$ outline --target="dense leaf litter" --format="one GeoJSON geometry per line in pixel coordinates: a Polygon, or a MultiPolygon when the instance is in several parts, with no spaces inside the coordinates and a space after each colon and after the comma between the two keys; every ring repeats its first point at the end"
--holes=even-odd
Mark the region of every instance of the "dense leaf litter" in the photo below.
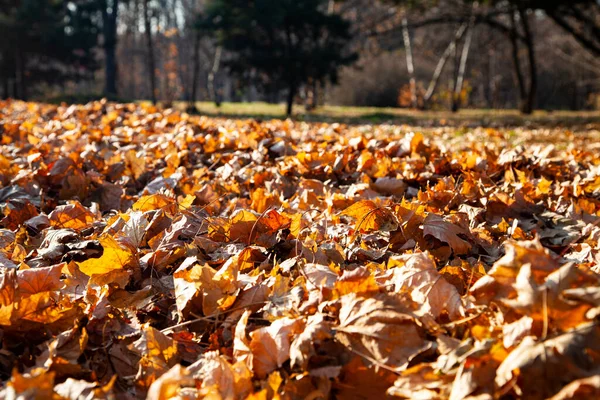
{"type": "Polygon", "coordinates": [[[178,398],[240,399],[399,398],[440,399],[544,398],[561,399],[587,398],[600,396],[600,255],[600,156],[597,131],[590,129],[574,133],[564,129],[427,129],[390,125],[344,125],[295,122],[211,119],[145,105],[96,102],[81,106],[55,106],[18,102],[0,102],[0,196],[2,216],[0,223],[0,397],[9,399],[178,398]]]}

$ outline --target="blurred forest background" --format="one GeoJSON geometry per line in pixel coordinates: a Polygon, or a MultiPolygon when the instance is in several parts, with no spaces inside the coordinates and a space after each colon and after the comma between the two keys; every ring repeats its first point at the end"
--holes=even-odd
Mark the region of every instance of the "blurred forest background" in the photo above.
{"type": "Polygon", "coordinates": [[[518,109],[527,114],[534,109],[600,110],[600,0],[509,0],[505,1],[439,0],[410,1],[388,0],[0,0],[0,98],[79,102],[101,97],[123,101],[142,99],[170,103],[181,100],[193,106],[196,101],[232,101],[281,103],[302,104],[309,110],[323,104],[394,107],[457,111],[461,108],[518,109]]]}

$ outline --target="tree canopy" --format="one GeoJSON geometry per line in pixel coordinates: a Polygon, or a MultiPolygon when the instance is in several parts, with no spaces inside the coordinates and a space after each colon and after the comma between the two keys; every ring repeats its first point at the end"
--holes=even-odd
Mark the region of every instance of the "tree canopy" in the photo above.
{"type": "Polygon", "coordinates": [[[36,82],[58,83],[66,79],[83,76],[97,66],[92,51],[97,42],[97,30],[91,19],[91,15],[86,7],[78,6],[73,2],[61,0],[14,0],[0,5],[0,34],[2,38],[0,42],[0,80],[6,92],[12,92],[14,97],[27,97],[27,86],[36,82]]]}
{"type": "Polygon", "coordinates": [[[257,80],[268,90],[288,89],[287,110],[290,115],[294,98],[301,84],[312,82],[337,81],[339,67],[350,64],[357,58],[356,54],[346,48],[350,40],[349,23],[337,15],[328,13],[325,2],[321,0],[283,0],[275,2],[266,0],[258,0],[249,2],[245,0],[214,0],[209,5],[206,13],[199,23],[199,28],[215,32],[218,43],[233,54],[226,64],[235,75],[257,80]]]}

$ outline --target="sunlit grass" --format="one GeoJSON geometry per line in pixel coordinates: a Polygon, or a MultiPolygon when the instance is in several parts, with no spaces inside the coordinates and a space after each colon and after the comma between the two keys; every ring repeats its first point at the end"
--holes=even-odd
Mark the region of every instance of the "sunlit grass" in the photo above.
{"type": "MultiPolygon", "coordinates": [[[[411,124],[436,125],[472,124],[477,125],[512,125],[519,126],[532,124],[553,125],[573,125],[600,124],[600,111],[537,111],[530,115],[523,115],[517,110],[464,109],[457,113],[442,110],[438,111],[420,111],[408,109],[387,107],[360,107],[324,105],[308,113],[302,105],[295,105],[293,118],[300,120],[351,123],[361,122],[366,123],[384,123],[389,122],[411,124]]],[[[242,103],[224,102],[219,108],[213,102],[197,102],[196,106],[199,113],[213,116],[246,117],[264,119],[273,118],[282,119],[287,117],[284,104],[271,104],[262,102],[242,103]]],[[[187,107],[186,103],[180,102],[175,106],[181,109],[187,107]]]]}

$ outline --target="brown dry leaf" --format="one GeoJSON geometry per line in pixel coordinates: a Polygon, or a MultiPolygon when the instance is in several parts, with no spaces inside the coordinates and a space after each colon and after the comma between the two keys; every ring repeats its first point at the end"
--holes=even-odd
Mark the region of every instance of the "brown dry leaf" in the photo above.
{"type": "Polygon", "coordinates": [[[325,318],[323,314],[316,314],[308,317],[305,327],[302,332],[295,337],[290,347],[290,352],[291,366],[300,368],[307,371],[310,358],[316,354],[315,346],[324,340],[332,337],[333,333],[331,325],[325,318]]]}
{"type": "Polygon", "coordinates": [[[467,231],[461,227],[445,220],[437,214],[429,214],[425,219],[423,223],[423,232],[425,236],[432,236],[442,242],[447,244],[451,247],[455,254],[468,254],[472,247],[470,243],[458,236],[459,235],[468,235],[467,231]]]}
{"type": "Polygon", "coordinates": [[[12,321],[12,316],[14,308],[16,289],[17,291],[17,282],[16,269],[3,269],[0,274],[0,325],[10,325],[12,321]]]}
{"type": "Polygon", "coordinates": [[[37,360],[37,366],[44,369],[56,372],[57,377],[71,376],[81,373],[82,367],[78,361],[79,357],[83,354],[88,342],[88,335],[85,329],[74,328],[61,333],[47,344],[47,346],[37,360]]]}
{"type": "Polygon", "coordinates": [[[4,211],[5,217],[0,222],[5,228],[12,230],[16,230],[24,223],[32,218],[36,217],[39,213],[34,205],[29,201],[25,199],[15,199],[8,202],[4,211]]]}
{"type": "Polygon", "coordinates": [[[128,150],[124,155],[124,160],[127,166],[131,171],[134,178],[137,179],[145,172],[146,163],[144,157],[141,157],[136,154],[135,150],[128,150]]]}
{"type": "Polygon", "coordinates": [[[339,325],[335,327],[336,332],[335,337],[352,352],[365,358],[376,365],[383,365],[397,371],[405,369],[411,359],[431,348],[433,344],[425,340],[421,330],[412,316],[403,312],[398,303],[386,296],[379,295],[372,298],[360,298],[353,294],[348,294],[340,299],[339,325]]]}
{"type": "Polygon", "coordinates": [[[240,210],[238,212],[234,213],[230,219],[229,223],[227,236],[230,241],[239,241],[250,244],[253,239],[255,239],[258,233],[256,226],[259,217],[250,211],[240,210]]]}
{"type": "Polygon", "coordinates": [[[359,232],[388,231],[395,231],[398,227],[398,223],[394,214],[386,208],[376,205],[372,200],[364,200],[355,203],[341,212],[340,215],[348,216],[356,220],[356,224],[354,229],[359,232]]]}
{"type": "Polygon", "coordinates": [[[113,387],[116,380],[116,376],[103,386],[96,383],[69,378],[64,382],[56,385],[54,388],[55,393],[65,399],[73,400],[77,400],[115,397],[113,387]]]}
{"type": "Polygon", "coordinates": [[[450,395],[448,389],[454,377],[448,374],[441,374],[433,366],[426,364],[420,364],[420,365],[410,368],[402,372],[400,377],[395,380],[394,385],[387,390],[388,395],[399,398],[412,399],[425,399],[438,400],[447,399],[450,395]]]}
{"type": "Polygon", "coordinates": [[[252,353],[252,370],[257,377],[263,378],[276,369],[281,367],[283,363],[290,358],[290,346],[293,336],[299,334],[304,328],[305,322],[301,319],[282,318],[275,321],[269,326],[255,330],[250,333],[250,342],[249,346],[252,353]]]}
{"type": "Polygon", "coordinates": [[[35,322],[43,324],[50,324],[59,320],[73,308],[72,304],[68,302],[65,298],[61,299],[59,295],[51,292],[41,292],[35,294],[19,298],[17,304],[17,308],[13,310],[11,317],[13,328],[18,328],[20,324],[27,322],[35,322]]]}
{"type": "Polygon", "coordinates": [[[495,381],[498,388],[505,392],[512,389],[530,399],[542,399],[554,395],[564,386],[571,381],[588,376],[600,360],[600,327],[595,323],[590,323],[574,329],[554,338],[539,342],[531,337],[525,338],[508,356],[497,369],[495,381]],[[544,382],[543,386],[539,382],[544,382]]]}
{"type": "Polygon", "coordinates": [[[172,339],[162,333],[154,328],[144,325],[142,328],[141,337],[129,346],[129,349],[137,354],[141,359],[139,363],[139,382],[148,387],[177,363],[178,359],[177,350],[177,346],[172,339]]]}
{"type": "Polygon", "coordinates": [[[235,257],[229,259],[218,272],[207,265],[196,265],[192,268],[188,270],[178,270],[174,275],[176,299],[179,312],[183,315],[187,314],[190,306],[195,303],[199,304],[204,315],[209,316],[221,311],[228,309],[235,302],[238,292],[238,285],[237,278],[238,274],[237,259],[235,257]]]}
{"type": "Polygon", "coordinates": [[[590,377],[579,379],[572,382],[567,385],[555,395],[548,400],[585,400],[600,397],[600,375],[595,375],[590,377]]]}
{"type": "Polygon", "coordinates": [[[449,283],[438,271],[433,261],[427,253],[416,253],[414,254],[392,257],[388,262],[388,269],[379,279],[383,281],[385,285],[391,285],[396,292],[405,291],[409,293],[413,301],[421,306],[417,313],[424,316],[429,315],[436,319],[445,312],[452,321],[465,316],[465,307],[462,299],[455,286],[449,283]]]}
{"type": "Polygon", "coordinates": [[[177,364],[150,385],[146,398],[148,400],[167,400],[175,398],[179,395],[180,389],[187,386],[193,386],[194,382],[187,370],[179,364],[177,364]]]}
{"type": "Polygon", "coordinates": [[[66,264],[59,264],[55,266],[20,270],[17,273],[17,282],[20,295],[30,295],[42,292],[59,290],[64,286],[64,282],[61,280],[62,270],[66,264]]]}
{"type": "Polygon", "coordinates": [[[57,207],[48,215],[51,225],[57,228],[63,228],[80,230],[89,226],[95,221],[95,215],[89,210],[83,206],[77,201],[73,201],[66,205],[57,207]]]}
{"type": "Polygon", "coordinates": [[[226,360],[224,356],[219,355],[217,351],[211,351],[206,353],[195,363],[191,365],[188,369],[195,378],[202,381],[201,387],[198,393],[204,398],[212,398],[226,400],[232,400],[240,398],[246,398],[252,392],[251,373],[248,369],[245,363],[241,362],[232,365],[226,360]]]}
{"type": "Polygon", "coordinates": [[[290,227],[292,220],[286,216],[281,214],[275,210],[270,210],[261,216],[260,222],[265,228],[272,232],[273,232],[290,227]]]}
{"type": "Polygon", "coordinates": [[[377,284],[375,279],[366,268],[357,268],[352,271],[345,271],[335,282],[335,292],[337,296],[342,296],[351,293],[365,296],[379,292],[380,288],[377,284]]]}
{"type": "Polygon", "coordinates": [[[381,193],[398,197],[402,197],[406,190],[408,186],[405,182],[401,179],[386,177],[378,178],[371,185],[373,189],[381,193]]]}
{"type": "Polygon", "coordinates": [[[369,362],[365,361],[359,356],[355,356],[342,369],[339,377],[334,384],[335,393],[339,399],[359,400],[374,398],[372,399],[381,399],[386,398],[386,391],[393,383],[397,375],[394,373],[383,368],[373,368],[369,362]]]}
{"type": "Polygon", "coordinates": [[[252,353],[250,348],[250,344],[246,334],[246,332],[249,316],[253,313],[249,310],[245,310],[241,317],[236,325],[234,332],[233,347],[233,356],[236,362],[245,362],[248,366],[252,367],[252,353]]]}
{"type": "Polygon", "coordinates": [[[493,298],[503,298],[507,299],[513,296],[515,282],[522,266],[527,265],[531,265],[532,279],[538,283],[542,283],[546,276],[560,267],[557,261],[541,244],[538,239],[531,241],[524,241],[518,242],[508,241],[505,245],[505,254],[501,259],[494,263],[493,267],[488,271],[488,275],[483,277],[472,286],[471,293],[480,301],[489,303],[493,298]]]}
{"type": "Polygon", "coordinates": [[[527,316],[523,316],[522,318],[510,324],[503,325],[503,343],[504,347],[508,349],[512,347],[526,337],[530,336],[533,326],[534,321],[531,317],[527,316]]]}

